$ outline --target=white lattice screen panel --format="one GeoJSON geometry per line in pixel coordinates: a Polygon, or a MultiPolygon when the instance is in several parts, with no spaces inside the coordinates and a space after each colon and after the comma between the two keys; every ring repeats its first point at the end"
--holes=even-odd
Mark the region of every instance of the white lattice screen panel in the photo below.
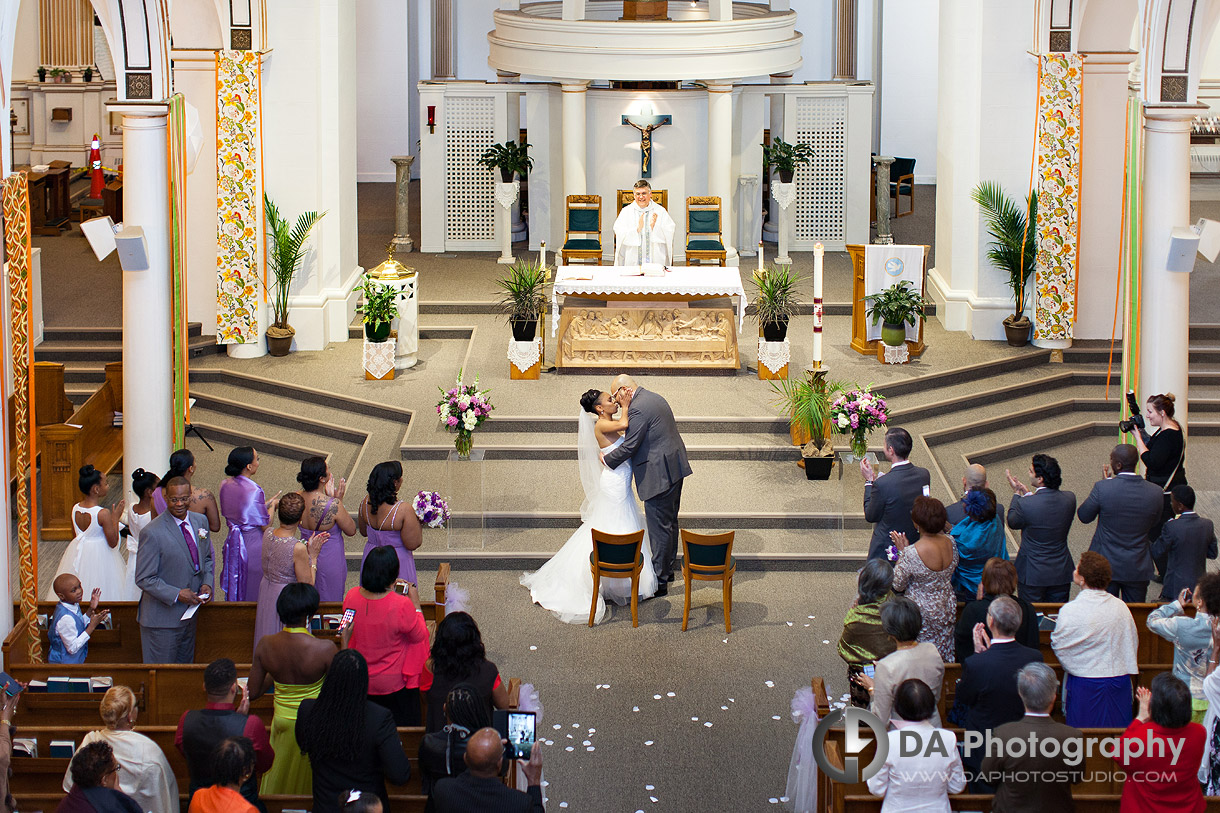
{"type": "Polygon", "coordinates": [[[448,96],[445,103],[446,131],[446,242],[487,241],[493,248],[495,241],[495,209],[493,173],[477,164],[477,160],[494,141],[495,97],[448,96]]]}
{"type": "Polygon", "coordinates": [[[842,243],[845,239],[847,179],[847,150],[846,129],[847,101],[845,97],[796,97],[796,142],[812,146],[814,156],[812,164],[799,169],[795,177],[797,188],[794,247],[818,241],[826,243],[842,243]]]}

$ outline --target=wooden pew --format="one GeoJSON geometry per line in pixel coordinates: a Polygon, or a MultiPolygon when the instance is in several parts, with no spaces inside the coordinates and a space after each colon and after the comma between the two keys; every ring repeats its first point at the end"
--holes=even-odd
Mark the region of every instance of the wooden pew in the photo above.
{"type": "MultiPolygon", "coordinates": [[[[35,427],[66,422],[74,409],[71,400],[67,398],[64,383],[64,364],[57,362],[44,362],[34,362],[33,371],[35,394],[35,404],[34,421],[35,427]]],[[[14,396],[10,395],[7,400],[8,418],[9,469],[7,473],[10,484],[14,483],[17,473],[14,469],[16,457],[16,409],[14,396]]]]}
{"type": "Polygon", "coordinates": [[[118,465],[122,458],[122,428],[113,426],[114,413],[122,408],[122,362],[110,362],[105,367],[106,382],[64,422],[39,427],[39,448],[44,453],[42,466],[40,528],[43,539],[66,540],[75,536],[71,514],[72,507],[79,499],[78,469],[89,462],[105,474],[118,465]]]}

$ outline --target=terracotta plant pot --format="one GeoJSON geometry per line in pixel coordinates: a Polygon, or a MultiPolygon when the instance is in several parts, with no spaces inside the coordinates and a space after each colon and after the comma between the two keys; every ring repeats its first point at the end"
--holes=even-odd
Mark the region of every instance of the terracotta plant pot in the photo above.
{"type": "Polygon", "coordinates": [[[1005,318],[1003,322],[1008,344],[1015,347],[1022,347],[1028,345],[1032,321],[1027,317],[1022,315],[1020,319],[1015,319],[1011,316],[1005,318]]]}
{"type": "Polygon", "coordinates": [[[901,324],[882,323],[881,340],[885,345],[895,347],[901,346],[905,341],[905,325],[901,324]]]}

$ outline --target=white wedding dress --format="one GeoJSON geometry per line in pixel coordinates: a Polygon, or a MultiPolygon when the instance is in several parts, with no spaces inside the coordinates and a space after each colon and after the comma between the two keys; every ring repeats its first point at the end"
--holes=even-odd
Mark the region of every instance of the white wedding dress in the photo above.
{"type": "MultiPolygon", "coordinates": [[[[565,623],[588,624],[593,584],[590,562],[592,547],[591,528],[615,534],[631,533],[645,528],[643,515],[632,488],[632,467],[629,459],[613,470],[600,463],[593,427],[597,416],[582,411],[580,448],[582,481],[587,497],[581,508],[582,524],[554,556],[539,570],[521,575],[520,582],[531,591],[531,599],[565,623]]],[[[602,578],[594,621],[600,624],[606,616],[606,598],[618,604],[628,604],[630,596],[631,579],[608,579],[602,578]]],[[[646,531],[641,548],[644,564],[639,583],[639,597],[651,597],[658,587],[649,539],[646,531]]],[[[604,455],[624,442],[621,436],[614,444],[600,450],[604,455]]]]}

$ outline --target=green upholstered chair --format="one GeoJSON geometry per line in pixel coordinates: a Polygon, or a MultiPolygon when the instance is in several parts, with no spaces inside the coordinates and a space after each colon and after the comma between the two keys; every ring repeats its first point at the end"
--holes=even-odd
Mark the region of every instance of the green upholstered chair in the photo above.
{"type": "Polygon", "coordinates": [[[640,576],[644,565],[641,550],[644,530],[629,534],[610,534],[591,528],[593,548],[590,558],[593,581],[592,600],[588,625],[593,627],[602,578],[631,579],[631,607],[633,627],[638,627],[638,596],[640,576]]]}
{"type": "Polygon", "coordinates": [[[598,265],[602,265],[601,224],[601,199],[599,195],[569,195],[566,199],[565,222],[565,241],[561,249],[561,259],[563,264],[570,264],[570,260],[595,260],[598,265]]]}
{"type": "Polygon", "coordinates": [[[692,260],[705,261],[716,261],[721,267],[726,265],[726,249],[723,243],[721,220],[721,199],[716,196],[693,196],[687,198],[687,228],[686,257],[687,265],[692,265],[692,260]]]}
{"type": "Polygon", "coordinates": [[[691,597],[694,580],[722,581],[724,614],[726,632],[731,632],[732,583],[736,567],[735,559],[731,555],[735,533],[703,534],[682,529],[680,533],[683,551],[683,575],[685,582],[685,594],[682,629],[686,631],[690,612],[691,597]]]}
{"type": "Polygon", "coordinates": [[[913,214],[914,208],[914,170],[917,159],[911,158],[901,158],[895,157],[891,166],[890,194],[895,200],[895,218],[913,214]],[[904,195],[908,197],[909,207],[904,213],[901,209],[901,199],[904,195]]]}

